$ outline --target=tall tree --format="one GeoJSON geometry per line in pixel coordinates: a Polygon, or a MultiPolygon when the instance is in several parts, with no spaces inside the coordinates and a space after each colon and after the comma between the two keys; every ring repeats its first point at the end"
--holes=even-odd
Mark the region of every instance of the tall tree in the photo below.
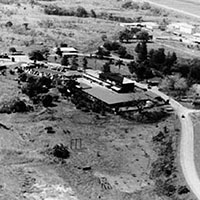
{"type": "Polygon", "coordinates": [[[120,59],[116,61],[115,65],[118,66],[119,72],[120,70],[122,65],[125,65],[122,60],[121,61],[120,59]]]}
{"type": "Polygon", "coordinates": [[[67,56],[63,56],[63,58],[61,60],[61,65],[66,66],[70,65],[69,64],[69,61],[67,56]]]}
{"type": "Polygon", "coordinates": [[[139,42],[136,46],[135,51],[137,54],[137,60],[138,62],[142,62],[146,60],[147,58],[147,46],[145,41],[141,41],[143,42],[139,42]]]}
{"type": "Polygon", "coordinates": [[[83,61],[82,59],[83,65],[83,67],[84,73],[87,68],[87,66],[88,62],[86,57],[83,57],[83,61]]]}
{"type": "Polygon", "coordinates": [[[78,58],[75,56],[73,56],[71,62],[71,69],[73,70],[77,70],[79,65],[78,64],[78,58]]]}
{"type": "Polygon", "coordinates": [[[110,73],[111,72],[110,68],[110,64],[111,63],[107,62],[103,65],[102,70],[104,73],[110,73]]]}
{"type": "Polygon", "coordinates": [[[136,71],[137,67],[137,63],[136,65],[135,61],[131,61],[131,62],[127,64],[128,68],[130,73],[132,74],[136,71]]]}

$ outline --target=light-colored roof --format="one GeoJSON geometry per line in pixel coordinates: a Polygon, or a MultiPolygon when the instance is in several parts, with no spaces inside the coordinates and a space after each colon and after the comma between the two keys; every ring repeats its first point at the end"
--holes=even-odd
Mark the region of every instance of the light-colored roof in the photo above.
{"type": "Polygon", "coordinates": [[[72,47],[62,47],[59,49],[63,52],[78,52],[77,49],[76,49],[72,47]]]}

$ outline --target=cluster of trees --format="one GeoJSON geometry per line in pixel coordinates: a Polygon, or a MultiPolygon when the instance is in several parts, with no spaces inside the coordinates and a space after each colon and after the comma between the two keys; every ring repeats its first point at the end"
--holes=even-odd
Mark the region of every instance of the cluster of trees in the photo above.
{"type": "Polygon", "coordinates": [[[32,51],[28,54],[29,58],[30,59],[36,61],[34,62],[39,61],[47,60],[49,55],[50,55],[50,52],[48,48],[44,48],[40,50],[34,50],[32,51]]]}
{"type": "Polygon", "coordinates": [[[122,8],[127,9],[132,9],[137,10],[141,9],[142,10],[146,10],[151,9],[151,5],[147,2],[145,2],[141,5],[135,2],[129,1],[127,2],[126,2],[122,4],[122,8]]]}
{"type": "Polygon", "coordinates": [[[189,85],[186,79],[187,78],[181,77],[179,76],[181,75],[170,75],[172,76],[168,76],[163,79],[160,85],[160,89],[161,89],[169,94],[173,96],[180,97],[184,95],[185,95],[189,88],[189,85]]]}
{"type": "Polygon", "coordinates": [[[135,48],[135,52],[137,53],[137,60],[135,61],[130,62],[128,65],[129,70],[131,74],[135,72],[135,75],[136,73],[138,79],[141,80],[151,78],[157,75],[157,76],[168,75],[172,73],[173,66],[176,64],[177,58],[176,54],[174,52],[172,53],[165,54],[165,50],[162,48],[160,48],[156,50],[152,49],[148,52],[147,48],[147,44],[146,41],[142,41],[137,44],[135,48]]]}
{"type": "Polygon", "coordinates": [[[88,11],[83,7],[79,6],[79,7],[75,9],[73,8],[68,9],[62,8],[58,6],[54,5],[45,5],[44,9],[44,13],[50,15],[68,16],[85,17],[89,17],[102,19],[114,21],[129,23],[133,22],[137,22],[141,20],[140,16],[138,19],[138,17],[134,19],[130,18],[128,18],[120,16],[116,16],[111,13],[103,12],[97,14],[93,9],[89,11],[88,11]]]}
{"type": "Polygon", "coordinates": [[[174,71],[179,73],[180,75],[188,80],[190,84],[197,83],[199,83],[200,81],[200,60],[198,59],[187,59],[179,61],[175,67],[173,69],[174,71]]]}
{"type": "Polygon", "coordinates": [[[28,76],[26,73],[21,73],[19,76],[20,81],[25,82],[26,82],[22,87],[22,93],[26,94],[35,104],[42,102],[42,104],[46,107],[47,107],[52,105],[53,97],[49,94],[48,93],[49,90],[52,86],[52,80],[49,78],[43,76],[43,77],[28,76]]]}
{"type": "Polygon", "coordinates": [[[96,15],[96,13],[92,10],[91,9],[91,13],[88,13],[85,8],[84,8],[80,6],[75,9],[67,9],[60,7],[56,5],[52,5],[52,4],[47,6],[45,6],[44,10],[45,14],[51,15],[68,16],[86,17],[92,16],[93,17],[97,16],[96,15]]]}
{"type": "Polygon", "coordinates": [[[6,113],[8,114],[18,112],[26,112],[32,110],[32,107],[26,104],[25,101],[24,101],[17,97],[15,97],[11,99],[3,102],[0,105],[0,113],[6,113]]]}
{"type": "Polygon", "coordinates": [[[132,28],[131,30],[127,29],[124,30],[119,32],[119,33],[118,37],[120,42],[129,42],[131,40],[135,39],[139,40],[146,41],[146,42],[150,40],[151,38],[148,32],[144,30],[142,30],[139,28],[132,28]]]}
{"type": "Polygon", "coordinates": [[[119,56],[120,58],[133,59],[134,57],[128,53],[126,47],[122,46],[121,44],[115,41],[107,41],[109,40],[105,41],[103,46],[106,50],[110,52],[110,51],[114,51],[115,53],[119,54],[119,56]]]}

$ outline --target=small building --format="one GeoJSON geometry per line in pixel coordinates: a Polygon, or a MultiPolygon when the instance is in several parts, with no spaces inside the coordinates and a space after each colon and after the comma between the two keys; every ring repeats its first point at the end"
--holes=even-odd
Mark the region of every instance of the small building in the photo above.
{"type": "MultiPolygon", "coordinates": [[[[61,51],[63,56],[77,56],[78,54],[78,50],[73,47],[60,47],[60,51],[61,51]]],[[[54,50],[53,51],[55,52],[59,49],[56,47],[52,49],[54,50]]]]}
{"type": "Polygon", "coordinates": [[[172,23],[167,26],[168,30],[172,31],[173,32],[178,31],[178,32],[180,31],[182,33],[189,34],[193,34],[195,30],[196,29],[194,25],[189,24],[181,22],[176,22],[178,23],[172,23]]]}
{"type": "Polygon", "coordinates": [[[125,77],[120,74],[116,73],[101,73],[100,75],[99,73],[99,78],[104,81],[107,82],[111,83],[111,89],[119,93],[124,93],[133,92],[135,88],[134,80],[133,82],[132,80],[125,77]]]}
{"type": "Polygon", "coordinates": [[[143,22],[142,25],[145,26],[148,30],[152,30],[160,28],[159,27],[158,23],[154,22],[143,22]]]}

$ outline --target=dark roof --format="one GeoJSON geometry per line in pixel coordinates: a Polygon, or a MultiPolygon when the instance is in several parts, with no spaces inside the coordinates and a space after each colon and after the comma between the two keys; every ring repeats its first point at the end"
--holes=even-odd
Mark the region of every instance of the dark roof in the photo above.
{"type": "Polygon", "coordinates": [[[133,101],[142,100],[146,100],[149,98],[145,95],[146,94],[142,92],[132,93],[123,93],[123,94],[115,92],[106,88],[100,87],[94,87],[92,88],[86,89],[83,91],[90,95],[100,100],[109,105],[119,104],[121,103],[125,103],[133,101]]]}

